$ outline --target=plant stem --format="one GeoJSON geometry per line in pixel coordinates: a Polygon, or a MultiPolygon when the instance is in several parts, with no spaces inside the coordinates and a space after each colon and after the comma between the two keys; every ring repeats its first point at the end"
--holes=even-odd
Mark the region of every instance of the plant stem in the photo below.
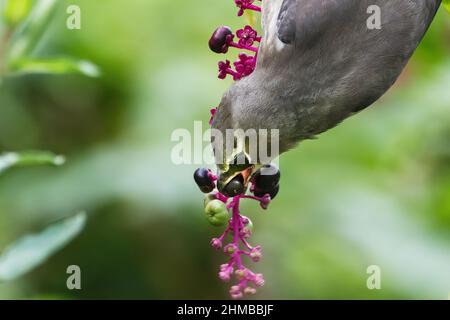
{"type": "Polygon", "coordinates": [[[11,28],[7,28],[4,34],[1,36],[0,41],[0,79],[7,72],[6,61],[6,54],[8,45],[13,33],[13,29],[11,28]]]}
{"type": "MultiPolygon", "coordinates": [[[[233,241],[236,246],[239,247],[240,235],[239,237],[240,229],[240,222],[241,218],[239,210],[240,197],[238,196],[233,199],[232,213],[233,227],[233,241]]],[[[238,269],[242,268],[242,265],[239,250],[238,250],[235,255],[236,264],[238,269]]]]}

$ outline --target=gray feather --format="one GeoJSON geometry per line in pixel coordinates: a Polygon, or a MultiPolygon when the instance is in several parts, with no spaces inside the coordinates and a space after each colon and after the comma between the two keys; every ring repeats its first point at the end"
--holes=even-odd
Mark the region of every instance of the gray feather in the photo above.
{"type": "Polygon", "coordinates": [[[297,0],[284,0],[279,13],[278,18],[277,26],[278,32],[278,38],[283,42],[287,44],[291,44],[295,40],[296,32],[296,19],[297,9],[296,11],[297,4],[297,0]]]}
{"type": "Polygon", "coordinates": [[[345,119],[375,102],[392,86],[411,57],[430,25],[442,0],[263,0],[263,27],[264,35],[259,54],[257,68],[253,74],[234,84],[229,90],[219,108],[217,120],[213,122],[213,127],[223,130],[227,128],[238,128],[246,130],[250,128],[280,129],[281,151],[286,151],[301,140],[311,138],[335,126],[345,119]],[[382,30],[368,30],[367,25],[367,9],[371,4],[381,7],[382,30]]]}

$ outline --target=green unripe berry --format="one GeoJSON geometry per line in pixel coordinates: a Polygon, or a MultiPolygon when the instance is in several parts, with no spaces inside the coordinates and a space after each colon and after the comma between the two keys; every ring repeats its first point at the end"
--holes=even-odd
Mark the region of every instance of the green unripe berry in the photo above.
{"type": "Polygon", "coordinates": [[[205,209],[206,207],[209,203],[210,202],[217,199],[215,195],[213,194],[207,194],[206,196],[205,194],[204,201],[204,205],[205,209]]]}
{"type": "Polygon", "coordinates": [[[214,226],[223,226],[227,224],[229,222],[230,216],[225,204],[221,201],[216,199],[216,200],[209,201],[205,208],[205,214],[208,221],[214,226]]]}

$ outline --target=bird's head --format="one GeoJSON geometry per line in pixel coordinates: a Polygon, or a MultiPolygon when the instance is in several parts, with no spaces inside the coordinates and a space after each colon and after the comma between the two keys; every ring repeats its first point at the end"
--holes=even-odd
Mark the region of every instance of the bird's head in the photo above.
{"type": "MultiPolygon", "coordinates": [[[[256,108],[255,100],[250,99],[245,82],[241,81],[239,85],[232,86],[223,97],[221,102],[214,115],[212,124],[211,143],[213,148],[218,171],[218,179],[217,186],[219,191],[223,194],[231,197],[244,193],[253,174],[264,165],[270,163],[279,153],[278,135],[272,132],[272,127],[265,127],[267,113],[263,107],[256,108]],[[259,112],[251,114],[253,108],[259,112]]],[[[256,98],[256,104],[262,101],[256,98]]]]}
{"type": "Polygon", "coordinates": [[[250,176],[252,175],[255,164],[251,159],[244,141],[234,134],[237,122],[236,115],[232,111],[233,103],[230,98],[230,94],[225,94],[214,116],[212,127],[211,142],[214,152],[215,160],[217,167],[218,177],[217,186],[220,193],[232,197],[244,193],[247,188],[250,176]]]}

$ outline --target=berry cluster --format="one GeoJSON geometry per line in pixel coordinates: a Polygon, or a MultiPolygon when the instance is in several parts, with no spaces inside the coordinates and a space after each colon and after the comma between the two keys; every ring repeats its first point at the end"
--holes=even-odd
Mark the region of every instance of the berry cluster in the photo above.
{"type": "MultiPolygon", "coordinates": [[[[244,28],[237,30],[235,35],[230,27],[224,26],[218,27],[214,32],[209,41],[209,46],[212,51],[219,54],[227,54],[230,47],[250,52],[250,54],[242,52],[238,54],[238,60],[233,63],[234,70],[229,60],[221,61],[218,64],[219,73],[218,74],[218,78],[224,80],[229,74],[235,82],[249,75],[255,70],[259,47],[255,45],[261,42],[262,38],[258,34],[250,25],[246,25],[244,28]]],[[[261,7],[254,4],[257,1],[263,1],[261,0],[233,0],[239,9],[238,16],[242,16],[246,10],[261,12],[261,7]]],[[[212,124],[216,109],[214,107],[211,111],[210,125],[212,124]]]]}
{"type": "Polygon", "coordinates": [[[219,278],[228,283],[234,275],[238,283],[230,287],[230,296],[235,299],[241,298],[246,294],[255,294],[256,288],[264,285],[264,279],[262,274],[253,272],[244,266],[242,258],[246,256],[254,262],[258,262],[262,257],[262,251],[261,246],[252,246],[248,241],[252,234],[253,224],[249,217],[241,215],[239,208],[241,199],[252,199],[258,201],[263,209],[267,209],[270,203],[276,196],[279,190],[280,172],[274,165],[266,165],[254,173],[250,180],[251,184],[250,189],[253,195],[246,195],[246,188],[241,178],[231,180],[225,189],[224,194],[215,191],[217,178],[210,170],[203,168],[197,169],[194,174],[194,179],[202,192],[207,193],[204,202],[206,219],[214,226],[226,226],[225,230],[220,237],[211,239],[211,246],[218,250],[222,249],[229,258],[229,262],[220,266],[219,278]],[[231,243],[224,244],[227,236],[231,236],[231,243]],[[229,184],[233,186],[228,188],[229,184]]]}
{"type": "Polygon", "coordinates": [[[227,53],[230,47],[248,51],[254,54],[250,55],[240,52],[238,60],[233,63],[234,67],[234,71],[229,60],[221,61],[218,63],[219,71],[218,79],[225,79],[228,75],[232,76],[235,81],[239,80],[251,74],[255,70],[258,48],[254,44],[261,42],[261,37],[258,36],[257,31],[247,24],[243,29],[238,30],[235,36],[230,28],[226,26],[222,26],[216,29],[209,41],[209,46],[212,51],[216,53],[223,54],[227,53]],[[238,38],[238,42],[234,42],[235,38],[238,38]]]}
{"type": "Polygon", "coordinates": [[[219,70],[219,79],[225,79],[228,75],[232,76],[235,81],[239,80],[251,74],[255,70],[258,48],[253,44],[261,42],[261,37],[258,36],[257,31],[248,25],[237,31],[235,36],[230,28],[226,26],[222,26],[216,29],[209,41],[209,46],[212,51],[216,53],[223,54],[227,53],[230,47],[249,51],[253,53],[253,55],[249,55],[245,53],[240,53],[237,61],[234,62],[234,69],[233,69],[229,60],[218,62],[219,70]],[[239,38],[238,43],[234,41],[235,37],[239,38]]]}

